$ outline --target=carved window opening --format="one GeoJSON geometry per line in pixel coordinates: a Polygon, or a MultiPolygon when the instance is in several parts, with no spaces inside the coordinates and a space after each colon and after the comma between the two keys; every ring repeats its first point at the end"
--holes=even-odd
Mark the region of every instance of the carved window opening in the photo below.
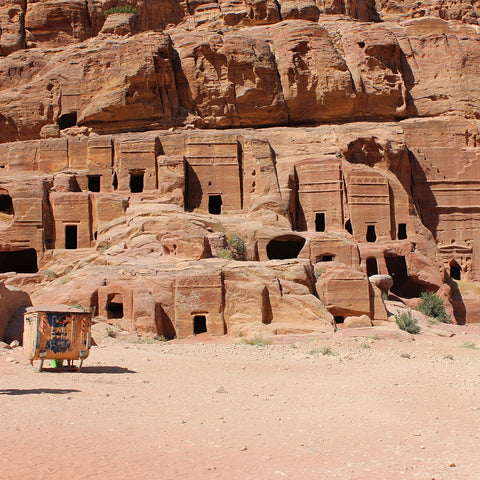
{"type": "Polygon", "coordinates": [[[407,225],[404,223],[400,223],[398,226],[398,231],[397,236],[398,240],[402,240],[407,239],[407,225]]]}
{"type": "Polygon", "coordinates": [[[372,257],[366,259],[367,276],[369,277],[373,275],[377,275],[378,273],[378,267],[376,258],[372,257]]]}
{"type": "Polygon", "coordinates": [[[116,190],[118,189],[118,179],[116,171],[113,175],[112,184],[112,185],[115,191],[116,190]]]}
{"type": "Polygon", "coordinates": [[[324,255],[321,257],[321,261],[324,262],[332,262],[334,258],[334,256],[332,255],[324,255]]]}
{"type": "Polygon", "coordinates": [[[199,334],[208,332],[207,331],[206,320],[206,316],[204,315],[195,315],[194,318],[194,334],[199,334]]]}
{"type": "Polygon", "coordinates": [[[325,213],[316,213],[315,218],[315,231],[320,232],[324,232],[325,230],[325,213]]]}
{"type": "Polygon", "coordinates": [[[123,298],[121,294],[110,295],[107,305],[107,319],[122,319],[124,315],[123,304],[123,298]]]}
{"type": "Polygon", "coordinates": [[[452,262],[452,264],[450,266],[450,277],[455,280],[461,280],[461,268],[458,264],[457,262],[452,262]]]}
{"type": "Polygon", "coordinates": [[[37,258],[37,254],[35,249],[27,249],[16,251],[0,252],[0,273],[14,272],[17,273],[38,273],[37,258]]]}
{"type": "Polygon", "coordinates": [[[91,192],[100,192],[101,180],[101,176],[99,175],[91,175],[93,176],[88,176],[88,190],[91,192]]]}
{"type": "Polygon", "coordinates": [[[0,195],[0,213],[3,213],[7,215],[13,216],[14,212],[12,198],[7,194],[8,195],[2,194],[4,195],[0,195]]]}
{"type": "Polygon", "coordinates": [[[208,210],[210,214],[217,215],[221,213],[222,204],[223,204],[221,195],[209,195],[209,199],[208,210]]]}
{"type": "Polygon", "coordinates": [[[77,122],[77,112],[68,112],[70,113],[63,114],[58,117],[57,122],[58,125],[60,130],[76,126],[77,122]]]}
{"type": "Polygon", "coordinates": [[[367,242],[372,243],[376,242],[377,237],[375,229],[375,225],[368,225],[367,227],[367,231],[366,238],[367,242]]]}
{"type": "Polygon", "coordinates": [[[344,323],[344,316],[340,316],[338,315],[334,317],[335,321],[336,324],[343,323],[344,323]]]}
{"type": "Polygon", "coordinates": [[[352,235],[353,235],[353,231],[350,219],[345,222],[345,230],[352,235]]]}
{"type": "Polygon", "coordinates": [[[77,236],[78,230],[77,225],[66,225],[65,228],[65,249],[77,249],[77,236]]]}
{"type": "Polygon", "coordinates": [[[272,239],[267,246],[267,255],[270,260],[275,259],[288,259],[297,258],[300,252],[305,244],[305,239],[301,237],[289,236],[283,237],[277,237],[276,239],[272,239]]]}
{"type": "Polygon", "coordinates": [[[144,188],[144,173],[131,173],[130,176],[130,189],[131,193],[139,193],[143,192],[144,188]]]}

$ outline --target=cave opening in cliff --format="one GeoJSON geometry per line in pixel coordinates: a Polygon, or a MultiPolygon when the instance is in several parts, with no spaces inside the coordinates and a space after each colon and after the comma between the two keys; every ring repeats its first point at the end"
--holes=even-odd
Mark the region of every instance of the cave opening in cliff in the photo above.
{"type": "Polygon", "coordinates": [[[109,296],[109,299],[107,305],[107,319],[122,319],[124,315],[123,302],[123,298],[121,294],[114,294],[109,296]]]}
{"type": "Polygon", "coordinates": [[[373,275],[377,275],[378,273],[378,267],[376,258],[372,257],[368,257],[366,261],[367,275],[369,277],[373,275]]]}
{"type": "Polygon", "coordinates": [[[206,320],[206,316],[204,315],[195,315],[194,318],[194,334],[199,334],[208,332],[207,331],[206,320]]]}
{"type": "Polygon", "coordinates": [[[4,214],[12,216],[14,213],[12,198],[7,194],[0,194],[0,213],[4,213],[4,214]]]}
{"type": "Polygon", "coordinates": [[[288,259],[297,258],[300,252],[305,244],[305,238],[292,235],[287,235],[285,236],[277,237],[269,242],[267,246],[267,256],[269,260],[278,259],[288,259]]]}
{"type": "Polygon", "coordinates": [[[393,278],[393,285],[390,291],[394,294],[404,298],[414,298],[419,297],[421,292],[428,290],[428,286],[421,283],[409,276],[405,257],[400,255],[389,255],[385,257],[388,274],[393,278]]]}
{"type": "Polygon", "coordinates": [[[345,229],[349,234],[353,235],[353,231],[350,219],[345,222],[345,229]]]}
{"type": "Polygon", "coordinates": [[[65,249],[77,249],[77,237],[78,229],[77,225],[66,225],[65,228],[65,249]]]}
{"type": "Polygon", "coordinates": [[[144,189],[144,174],[143,172],[141,173],[131,173],[130,176],[130,189],[131,193],[142,193],[144,189]]]}
{"type": "Polygon", "coordinates": [[[344,323],[344,316],[340,316],[338,315],[334,317],[336,325],[337,324],[344,323]]]}
{"type": "Polygon", "coordinates": [[[91,192],[100,192],[101,180],[101,176],[99,175],[90,175],[92,176],[88,176],[88,190],[91,192]]]}
{"type": "Polygon", "coordinates": [[[222,205],[223,204],[221,195],[209,195],[209,199],[208,210],[210,214],[212,214],[217,215],[221,213],[221,209],[222,205]]]}
{"type": "Polygon", "coordinates": [[[17,273],[38,273],[37,256],[36,249],[26,249],[24,250],[0,252],[0,273],[14,272],[17,273]]]}
{"type": "Polygon", "coordinates": [[[75,111],[76,112],[71,112],[63,114],[58,117],[57,123],[59,127],[60,130],[76,126],[77,122],[77,112],[75,111]]]}
{"type": "Polygon", "coordinates": [[[375,225],[368,225],[367,227],[367,231],[366,238],[367,242],[372,243],[376,242],[377,237],[375,229],[375,225]]]}
{"type": "Polygon", "coordinates": [[[315,230],[318,232],[324,232],[325,230],[325,213],[316,213],[315,218],[315,230]]]}
{"type": "Polygon", "coordinates": [[[401,223],[398,225],[398,229],[397,236],[398,240],[408,239],[407,238],[407,226],[405,223],[401,223]]]}
{"type": "Polygon", "coordinates": [[[332,262],[334,258],[334,255],[322,255],[321,260],[323,262],[332,262]]]}
{"type": "Polygon", "coordinates": [[[457,262],[453,261],[450,265],[450,277],[455,280],[461,280],[461,268],[458,264],[457,262]]]}

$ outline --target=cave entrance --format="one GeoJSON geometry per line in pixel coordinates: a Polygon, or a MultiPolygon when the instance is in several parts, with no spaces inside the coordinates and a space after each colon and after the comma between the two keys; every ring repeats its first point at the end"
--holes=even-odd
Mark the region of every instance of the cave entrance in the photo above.
{"type": "Polygon", "coordinates": [[[221,213],[222,204],[223,204],[221,195],[209,195],[209,199],[208,210],[210,214],[217,215],[221,213]]]}
{"type": "Polygon", "coordinates": [[[322,255],[321,258],[321,262],[332,262],[334,258],[334,255],[322,255]]]}
{"type": "Polygon", "coordinates": [[[7,194],[0,194],[0,213],[2,213],[8,215],[13,216],[14,212],[12,198],[7,194]]]}
{"type": "Polygon", "coordinates": [[[353,231],[351,221],[349,220],[348,219],[345,223],[345,229],[349,234],[353,235],[353,231]]]}
{"type": "Polygon", "coordinates": [[[369,277],[373,275],[377,275],[378,273],[378,267],[376,258],[372,257],[368,257],[366,261],[367,275],[369,277]]]}
{"type": "Polygon", "coordinates": [[[398,240],[402,240],[407,239],[407,225],[404,223],[400,223],[398,226],[397,238],[398,240]]]}
{"type": "Polygon", "coordinates": [[[389,275],[393,278],[393,285],[391,289],[392,293],[401,297],[408,298],[414,298],[419,297],[421,292],[429,290],[428,285],[425,285],[408,276],[407,264],[404,256],[394,255],[384,257],[389,275]]]}
{"type": "Polygon", "coordinates": [[[57,122],[58,125],[60,130],[76,126],[77,122],[77,112],[75,111],[63,114],[58,117],[57,122]]]}
{"type": "Polygon", "coordinates": [[[372,243],[376,242],[377,237],[375,229],[375,225],[368,225],[367,227],[367,231],[366,238],[367,242],[372,243]]]}
{"type": "Polygon", "coordinates": [[[325,213],[316,213],[315,218],[315,230],[318,232],[325,232],[325,213]]]}
{"type": "Polygon", "coordinates": [[[344,316],[340,316],[338,315],[334,317],[335,321],[336,324],[340,324],[344,323],[344,316]]]}
{"type": "Polygon", "coordinates": [[[88,190],[91,192],[100,192],[101,179],[101,175],[93,175],[87,177],[88,179],[88,190]]]}
{"type": "Polygon", "coordinates": [[[461,280],[461,268],[456,261],[453,261],[450,265],[450,277],[455,280],[461,280]]]}
{"type": "Polygon", "coordinates": [[[109,299],[107,305],[107,319],[122,319],[124,315],[123,304],[123,298],[121,294],[114,294],[109,296],[109,299]]]}
{"type": "Polygon", "coordinates": [[[269,260],[278,259],[288,259],[297,258],[300,252],[305,244],[305,238],[289,235],[288,236],[284,236],[273,239],[268,243],[267,248],[267,256],[269,260]]]}
{"type": "Polygon", "coordinates": [[[144,173],[142,172],[140,173],[131,173],[130,176],[130,189],[131,193],[142,193],[144,189],[144,173]]]}
{"type": "Polygon", "coordinates": [[[37,258],[37,254],[35,249],[26,249],[24,250],[0,252],[0,273],[14,272],[17,273],[38,273],[37,258]]]}
{"type": "Polygon", "coordinates": [[[65,228],[65,249],[77,249],[77,236],[78,230],[77,225],[66,225],[65,228]]]}
{"type": "Polygon", "coordinates": [[[195,315],[193,320],[194,326],[194,335],[204,333],[208,332],[207,331],[206,320],[206,316],[204,315],[195,315]]]}

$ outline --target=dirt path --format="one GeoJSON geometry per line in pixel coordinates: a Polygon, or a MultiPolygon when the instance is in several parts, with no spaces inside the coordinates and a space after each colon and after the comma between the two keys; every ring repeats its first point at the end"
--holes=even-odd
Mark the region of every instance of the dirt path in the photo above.
{"type": "Polygon", "coordinates": [[[469,341],[480,345],[480,327],[451,327],[457,334],[451,338],[420,335],[414,341],[368,338],[346,338],[342,333],[318,339],[282,338],[283,344],[260,347],[231,343],[239,339],[222,339],[219,344],[206,337],[204,344],[175,343],[137,344],[105,338],[106,346],[94,347],[82,373],[30,371],[21,348],[12,350],[0,349],[0,426],[2,450],[0,473],[2,479],[219,479],[437,479],[479,480],[480,469],[480,350],[460,346],[469,341]],[[328,345],[336,355],[322,355],[319,350],[328,345]]]}

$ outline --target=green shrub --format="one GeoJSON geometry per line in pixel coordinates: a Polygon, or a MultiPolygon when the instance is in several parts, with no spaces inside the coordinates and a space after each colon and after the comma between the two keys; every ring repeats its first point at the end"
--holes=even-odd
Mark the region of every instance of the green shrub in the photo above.
{"type": "Polygon", "coordinates": [[[239,254],[244,254],[246,251],[246,247],[243,239],[237,234],[233,234],[227,238],[227,242],[230,247],[235,249],[239,254]]]}
{"type": "Polygon", "coordinates": [[[255,335],[254,337],[246,338],[242,338],[241,343],[251,345],[261,346],[270,345],[272,342],[272,340],[268,338],[265,338],[261,335],[255,335]]]}
{"type": "Polygon", "coordinates": [[[442,300],[436,293],[432,292],[422,292],[420,295],[420,300],[417,306],[417,310],[426,315],[434,319],[439,322],[446,323],[450,323],[450,320],[448,316],[442,300]]]}
{"type": "Polygon", "coordinates": [[[314,267],[313,274],[315,279],[318,280],[321,276],[326,270],[326,268],[324,267],[314,267]]]}
{"type": "Polygon", "coordinates": [[[334,351],[332,349],[330,346],[322,346],[324,347],[312,349],[309,353],[309,355],[316,355],[320,354],[325,356],[326,355],[330,355],[334,356],[338,354],[334,351]]]}
{"type": "Polygon", "coordinates": [[[476,344],[470,341],[468,341],[464,343],[459,347],[463,348],[472,349],[477,349],[477,348],[476,344]]]}
{"type": "Polygon", "coordinates": [[[133,13],[137,17],[139,16],[138,11],[136,8],[129,5],[125,5],[127,6],[116,6],[109,9],[104,12],[104,14],[105,18],[112,14],[119,13],[133,13]]]}
{"type": "Polygon", "coordinates": [[[220,258],[227,260],[232,260],[233,258],[233,253],[228,249],[220,249],[218,250],[217,251],[217,256],[220,258]]]}
{"type": "Polygon", "coordinates": [[[420,328],[416,319],[412,317],[412,314],[411,310],[409,310],[400,314],[395,315],[395,320],[400,329],[408,332],[409,333],[416,334],[420,332],[420,328]]]}

